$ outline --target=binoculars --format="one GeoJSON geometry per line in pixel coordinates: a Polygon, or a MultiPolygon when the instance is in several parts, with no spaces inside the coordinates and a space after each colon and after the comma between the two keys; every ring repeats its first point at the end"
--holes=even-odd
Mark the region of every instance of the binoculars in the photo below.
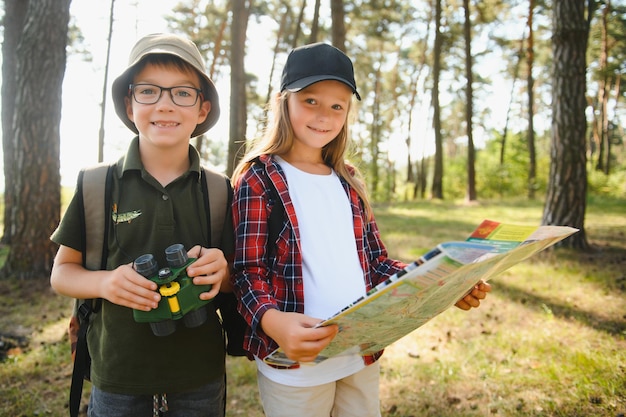
{"type": "Polygon", "coordinates": [[[150,323],[153,334],[157,336],[168,336],[176,330],[177,321],[181,319],[184,325],[189,328],[197,327],[203,324],[207,318],[207,311],[205,307],[211,300],[200,300],[199,295],[210,290],[212,285],[195,285],[187,275],[186,268],[197,259],[189,258],[182,244],[174,244],[165,249],[167,267],[159,268],[153,254],[144,254],[135,259],[134,268],[141,275],[157,284],[161,299],[157,307],[149,311],[133,310],[134,321],[142,323],[150,323]]]}

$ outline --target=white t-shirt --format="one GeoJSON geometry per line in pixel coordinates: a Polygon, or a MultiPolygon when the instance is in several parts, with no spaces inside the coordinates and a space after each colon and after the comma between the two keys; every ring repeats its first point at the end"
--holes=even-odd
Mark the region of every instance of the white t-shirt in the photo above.
{"type": "MultiPolygon", "coordinates": [[[[366,290],[361,267],[356,248],[351,207],[348,197],[338,177],[334,171],[329,175],[318,175],[307,173],[298,169],[278,157],[278,162],[284,170],[289,186],[289,194],[294,206],[299,226],[303,266],[305,314],[323,320],[333,315],[365,294],[366,290]]],[[[287,370],[272,368],[257,358],[258,369],[268,378],[278,383],[294,386],[314,386],[344,378],[364,368],[363,357],[356,355],[348,355],[329,359],[314,366],[304,365],[297,369],[287,370]]]]}

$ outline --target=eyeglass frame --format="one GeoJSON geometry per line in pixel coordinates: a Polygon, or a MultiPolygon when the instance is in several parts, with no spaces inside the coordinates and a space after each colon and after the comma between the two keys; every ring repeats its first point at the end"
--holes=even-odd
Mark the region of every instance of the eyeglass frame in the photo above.
{"type": "Polygon", "coordinates": [[[128,94],[139,104],[149,105],[156,104],[161,98],[164,91],[169,92],[170,98],[174,104],[180,107],[192,107],[196,105],[198,101],[198,98],[202,96],[202,100],[204,100],[203,90],[192,86],[181,86],[163,87],[155,84],[147,83],[136,83],[138,84],[130,83],[128,89],[128,94]],[[160,92],[157,99],[151,103],[144,103],[139,101],[136,96],[133,88],[139,86],[150,86],[158,88],[160,92]],[[181,105],[176,102],[172,93],[172,90],[177,88],[186,88],[194,90],[197,94],[194,103],[189,105],[181,105]]]}

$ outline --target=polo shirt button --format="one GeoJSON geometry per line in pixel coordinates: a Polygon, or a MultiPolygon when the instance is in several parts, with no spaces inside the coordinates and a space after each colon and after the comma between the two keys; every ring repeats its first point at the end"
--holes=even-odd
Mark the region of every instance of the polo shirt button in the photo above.
{"type": "Polygon", "coordinates": [[[169,196],[165,194],[163,194],[162,197],[163,200],[166,201],[169,199],[169,196]]]}

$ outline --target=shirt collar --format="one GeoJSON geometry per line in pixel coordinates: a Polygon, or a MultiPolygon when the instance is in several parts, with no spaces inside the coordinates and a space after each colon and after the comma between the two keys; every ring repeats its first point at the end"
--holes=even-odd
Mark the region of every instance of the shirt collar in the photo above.
{"type": "MultiPolygon", "coordinates": [[[[133,170],[143,170],[143,165],[141,161],[139,150],[139,137],[135,135],[130,144],[127,153],[121,157],[117,165],[117,172],[119,179],[123,176],[125,172],[133,170]]],[[[193,146],[189,145],[189,152],[188,152],[190,163],[189,172],[196,172],[199,179],[201,169],[199,153],[197,151],[193,146]]]]}

